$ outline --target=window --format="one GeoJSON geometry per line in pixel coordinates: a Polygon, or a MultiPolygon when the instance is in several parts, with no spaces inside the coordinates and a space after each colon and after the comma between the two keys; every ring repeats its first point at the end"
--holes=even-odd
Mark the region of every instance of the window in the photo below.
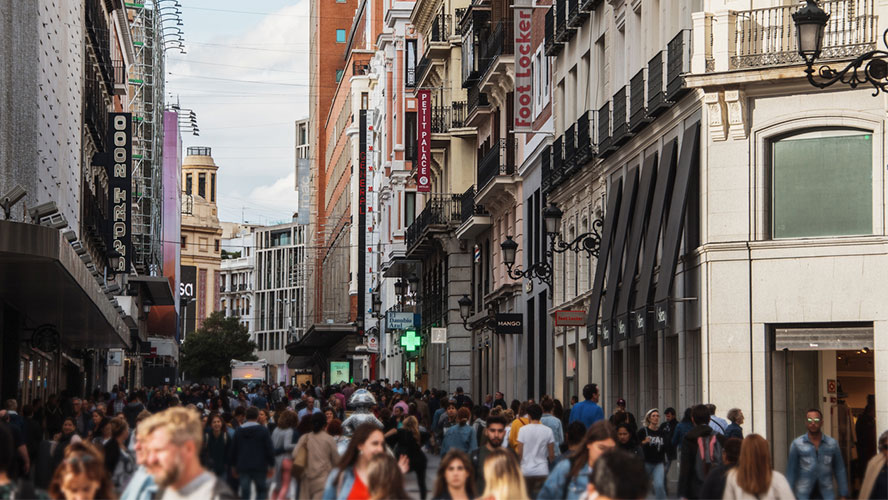
{"type": "Polygon", "coordinates": [[[185,236],[181,236],[181,248],[184,249],[187,247],[187,237],[185,236]]]}
{"type": "Polygon", "coordinates": [[[193,187],[193,181],[192,174],[188,173],[190,174],[186,174],[186,192],[188,195],[192,195],[193,187]]]}
{"type": "Polygon", "coordinates": [[[206,174],[201,172],[198,176],[198,195],[206,200],[206,174]]]}
{"type": "Polygon", "coordinates": [[[407,112],[405,116],[405,131],[404,135],[405,139],[405,159],[413,161],[417,161],[418,157],[418,138],[417,140],[418,131],[417,112],[407,112]]]}
{"type": "Polygon", "coordinates": [[[338,84],[342,79],[344,72],[344,70],[340,69],[338,70],[336,70],[335,80],[338,84]]]}
{"type": "Polygon", "coordinates": [[[405,228],[410,226],[415,219],[415,212],[416,192],[407,192],[404,194],[405,200],[405,208],[404,215],[405,213],[404,226],[405,228]]]}
{"type": "Polygon", "coordinates": [[[214,242],[214,248],[217,253],[220,251],[220,242],[217,238],[214,242]]]}
{"type": "Polygon", "coordinates": [[[361,97],[361,109],[365,110],[369,108],[369,96],[367,92],[362,92],[361,97]]]}
{"type": "Polygon", "coordinates": [[[336,32],[336,42],[339,43],[345,43],[346,41],[346,30],[344,29],[337,29],[336,32]]]}
{"type": "Polygon", "coordinates": [[[216,174],[212,172],[211,176],[210,189],[210,200],[211,202],[215,202],[216,186],[216,174]]]}
{"type": "Polygon", "coordinates": [[[415,69],[417,61],[417,39],[407,39],[405,42],[405,86],[412,88],[416,86],[416,78],[415,69]]]}
{"type": "Polygon", "coordinates": [[[532,70],[533,74],[534,110],[534,117],[538,116],[549,102],[550,85],[549,64],[549,58],[543,52],[542,45],[537,51],[534,57],[532,70]]]}
{"type": "Polygon", "coordinates": [[[817,130],[798,134],[775,141],[771,146],[771,234],[773,238],[793,238],[873,234],[873,196],[872,191],[873,162],[872,133],[855,130],[817,130]]]}

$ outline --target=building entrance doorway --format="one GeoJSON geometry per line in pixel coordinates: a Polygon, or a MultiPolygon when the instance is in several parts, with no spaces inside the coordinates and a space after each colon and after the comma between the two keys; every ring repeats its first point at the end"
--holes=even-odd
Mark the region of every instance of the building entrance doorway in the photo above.
{"type": "Polygon", "coordinates": [[[876,453],[876,443],[874,357],[871,349],[862,347],[858,349],[812,350],[782,350],[771,353],[771,405],[769,428],[775,468],[785,472],[791,441],[807,432],[805,414],[808,409],[817,408],[823,412],[823,432],[837,440],[842,451],[850,487],[854,496],[859,489],[867,461],[876,453]]]}

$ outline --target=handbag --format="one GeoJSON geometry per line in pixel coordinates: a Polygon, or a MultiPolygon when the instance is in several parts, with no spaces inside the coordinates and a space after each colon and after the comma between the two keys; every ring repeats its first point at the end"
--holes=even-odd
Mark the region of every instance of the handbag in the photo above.
{"type": "Polygon", "coordinates": [[[295,453],[290,470],[293,477],[301,477],[305,471],[306,465],[307,467],[308,455],[307,444],[303,443],[302,447],[298,447],[295,453]]]}

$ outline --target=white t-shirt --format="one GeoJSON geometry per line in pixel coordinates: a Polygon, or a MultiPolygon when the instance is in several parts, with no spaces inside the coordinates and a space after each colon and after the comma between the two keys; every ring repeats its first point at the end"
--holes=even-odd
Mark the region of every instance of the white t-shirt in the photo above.
{"type": "Polygon", "coordinates": [[[519,429],[517,441],[522,444],[522,453],[521,464],[522,474],[527,477],[542,476],[547,476],[549,473],[548,460],[548,445],[555,443],[553,431],[548,427],[541,424],[526,424],[519,429]]]}

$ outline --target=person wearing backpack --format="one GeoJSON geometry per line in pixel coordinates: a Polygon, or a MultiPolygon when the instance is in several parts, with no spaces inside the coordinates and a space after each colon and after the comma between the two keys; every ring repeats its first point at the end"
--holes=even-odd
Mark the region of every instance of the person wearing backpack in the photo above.
{"type": "Polygon", "coordinates": [[[680,471],[678,487],[678,496],[682,498],[695,499],[700,498],[700,494],[704,481],[711,470],[715,467],[721,465],[722,455],[722,436],[716,434],[709,425],[710,419],[710,410],[704,405],[695,405],[691,411],[691,417],[694,427],[685,435],[681,445],[680,464],[680,471]]]}

